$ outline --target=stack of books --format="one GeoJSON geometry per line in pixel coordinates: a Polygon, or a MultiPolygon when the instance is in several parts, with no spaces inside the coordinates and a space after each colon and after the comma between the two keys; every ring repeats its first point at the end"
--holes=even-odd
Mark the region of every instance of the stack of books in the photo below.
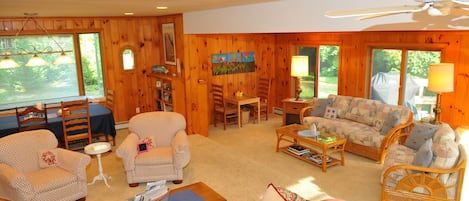
{"type": "Polygon", "coordinates": [[[310,150],[300,145],[292,145],[288,147],[288,150],[293,153],[297,155],[301,155],[306,154],[311,152],[310,150]]]}
{"type": "MultiPolygon", "coordinates": [[[[304,156],[309,160],[310,160],[318,164],[322,164],[322,157],[320,155],[314,154],[309,154],[304,156]]],[[[327,156],[326,163],[328,163],[332,161],[332,158],[328,157],[327,156]]]]}

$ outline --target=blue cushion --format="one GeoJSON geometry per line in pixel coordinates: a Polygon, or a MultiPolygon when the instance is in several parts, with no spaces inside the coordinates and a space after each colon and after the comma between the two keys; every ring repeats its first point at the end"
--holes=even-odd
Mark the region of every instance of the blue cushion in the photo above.
{"type": "Polygon", "coordinates": [[[383,122],[383,124],[382,128],[380,132],[381,135],[386,135],[395,125],[398,121],[399,119],[399,115],[397,111],[393,111],[392,113],[388,115],[387,119],[383,122]]]}
{"type": "Polygon", "coordinates": [[[328,106],[332,106],[332,100],[328,98],[321,98],[316,101],[310,115],[313,116],[320,117],[324,117],[326,108],[328,106]]]}
{"type": "Polygon", "coordinates": [[[433,158],[432,145],[432,138],[430,138],[425,141],[423,145],[421,145],[416,154],[412,163],[412,165],[425,167],[429,167],[431,163],[433,158]]]}
{"type": "Polygon", "coordinates": [[[439,126],[426,123],[414,123],[414,127],[413,127],[411,132],[407,138],[404,144],[406,146],[415,150],[418,150],[422,144],[424,144],[426,140],[431,139],[432,139],[434,135],[438,128],[438,127],[439,126]]]}

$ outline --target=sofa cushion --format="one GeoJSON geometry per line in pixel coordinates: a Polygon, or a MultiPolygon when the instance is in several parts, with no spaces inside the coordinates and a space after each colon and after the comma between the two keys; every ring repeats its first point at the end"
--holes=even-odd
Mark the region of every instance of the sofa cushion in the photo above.
{"type": "Polygon", "coordinates": [[[392,111],[394,112],[391,112],[385,120],[384,120],[382,128],[381,127],[380,133],[381,135],[385,135],[398,123],[399,119],[398,113],[396,111],[392,111]]]}
{"type": "Polygon", "coordinates": [[[310,115],[312,116],[323,117],[327,106],[332,106],[332,99],[330,98],[320,98],[315,101],[313,110],[312,110],[310,115]]]}
{"type": "Polygon", "coordinates": [[[173,164],[172,149],[172,147],[158,147],[156,148],[150,149],[146,152],[137,155],[135,159],[135,164],[138,165],[147,165],[168,164],[173,164]]]}
{"type": "Polygon", "coordinates": [[[46,168],[26,174],[27,179],[31,184],[35,192],[45,192],[54,190],[69,185],[70,183],[77,182],[78,178],[77,176],[61,168],[57,167],[49,167],[51,168],[46,168]]]}
{"type": "Polygon", "coordinates": [[[437,131],[435,133],[433,139],[433,143],[435,147],[442,139],[452,140],[455,141],[456,136],[454,130],[446,123],[441,123],[438,127],[437,131]]]}
{"type": "Polygon", "coordinates": [[[438,128],[438,126],[436,125],[425,123],[414,123],[414,127],[413,127],[411,132],[407,138],[404,144],[406,146],[415,150],[419,150],[420,146],[425,143],[428,139],[432,139],[434,135],[438,128]]]}
{"type": "Polygon", "coordinates": [[[398,121],[395,125],[401,125],[406,123],[411,117],[411,113],[412,111],[407,107],[398,105],[400,106],[381,103],[376,103],[376,116],[375,118],[384,122],[388,117],[393,112],[397,113],[398,121]]]}
{"type": "MultiPolygon", "coordinates": [[[[414,159],[416,154],[415,150],[412,149],[395,143],[390,146],[386,155],[385,158],[382,168],[381,177],[381,181],[383,181],[383,176],[386,170],[391,167],[397,165],[410,164],[412,163],[414,159]]],[[[402,169],[395,171],[394,170],[391,174],[392,178],[393,177],[401,178],[408,174],[403,170],[402,169]]],[[[396,184],[396,181],[392,180],[393,181],[389,180],[387,183],[388,187],[390,187],[394,188],[396,184]]]]}
{"type": "Polygon", "coordinates": [[[375,117],[376,115],[376,102],[380,102],[378,101],[369,99],[359,98],[353,98],[350,104],[350,110],[345,113],[345,118],[354,121],[366,124],[367,125],[373,126],[375,117]]]}
{"type": "Polygon", "coordinates": [[[432,145],[432,138],[429,138],[422,144],[416,153],[416,154],[412,163],[412,165],[425,167],[429,167],[431,163],[433,158],[432,145]]]}
{"type": "Polygon", "coordinates": [[[355,143],[374,148],[380,148],[383,140],[385,136],[380,135],[376,130],[369,126],[364,124],[345,119],[330,119],[318,117],[308,116],[303,119],[304,125],[309,126],[314,122],[318,122],[318,130],[321,132],[326,132],[330,133],[335,134],[348,140],[355,143]]]}
{"type": "Polygon", "coordinates": [[[352,102],[353,97],[347,96],[335,96],[334,100],[333,98],[333,102],[332,106],[337,110],[337,117],[340,118],[345,118],[345,113],[349,111],[351,100],[352,102]]]}
{"type": "MultiPolygon", "coordinates": [[[[431,164],[430,167],[432,168],[436,168],[449,169],[455,166],[458,160],[459,156],[459,151],[458,144],[453,140],[446,138],[448,139],[444,139],[440,140],[438,144],[433,143],[432,150],[434,155],[434,159],[431,164]]],[[[442,182],[445,183],[447,182],[449,175],[450,174],[443,174],[439,176],[439,177],[442,182]]]]}

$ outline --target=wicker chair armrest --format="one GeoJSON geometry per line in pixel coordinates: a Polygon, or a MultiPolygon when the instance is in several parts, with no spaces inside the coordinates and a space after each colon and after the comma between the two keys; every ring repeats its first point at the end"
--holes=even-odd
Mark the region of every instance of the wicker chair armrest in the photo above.
{"type": "Polygon", "coordinates": [[[300,123],[303,124],[303,118],[309,116],[311,115],[309,115],[314,108],[314,104],[303,108],[300,110],[300,114],[299,119],[300,117],[300,123]]]}
{"type": "Polygon", "coordinates": [[[381,164],[383,163],[385,157],[390,146],[397,141],[401,141],[401,139],[404,139],[409,135],[410,131],[413,126],[413,114],[411,113],[407,122],[405,123],[392,128],[393,129],[389,130],[382,142],[381,145],[381,154],[380,158],[378,162],[381,164]]]}

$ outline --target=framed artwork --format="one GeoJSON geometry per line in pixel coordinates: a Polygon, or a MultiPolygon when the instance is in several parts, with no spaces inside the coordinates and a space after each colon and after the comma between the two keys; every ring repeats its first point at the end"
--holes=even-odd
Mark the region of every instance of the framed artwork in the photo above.
{"type": "Polygon", "coordinates": [[[177,65],[176,64],[176,55],[175,38],[174,27],[174,23],[168,23],[166,24],[162,24],[163,41],[164,51],[165,64],[177,65]]]}

